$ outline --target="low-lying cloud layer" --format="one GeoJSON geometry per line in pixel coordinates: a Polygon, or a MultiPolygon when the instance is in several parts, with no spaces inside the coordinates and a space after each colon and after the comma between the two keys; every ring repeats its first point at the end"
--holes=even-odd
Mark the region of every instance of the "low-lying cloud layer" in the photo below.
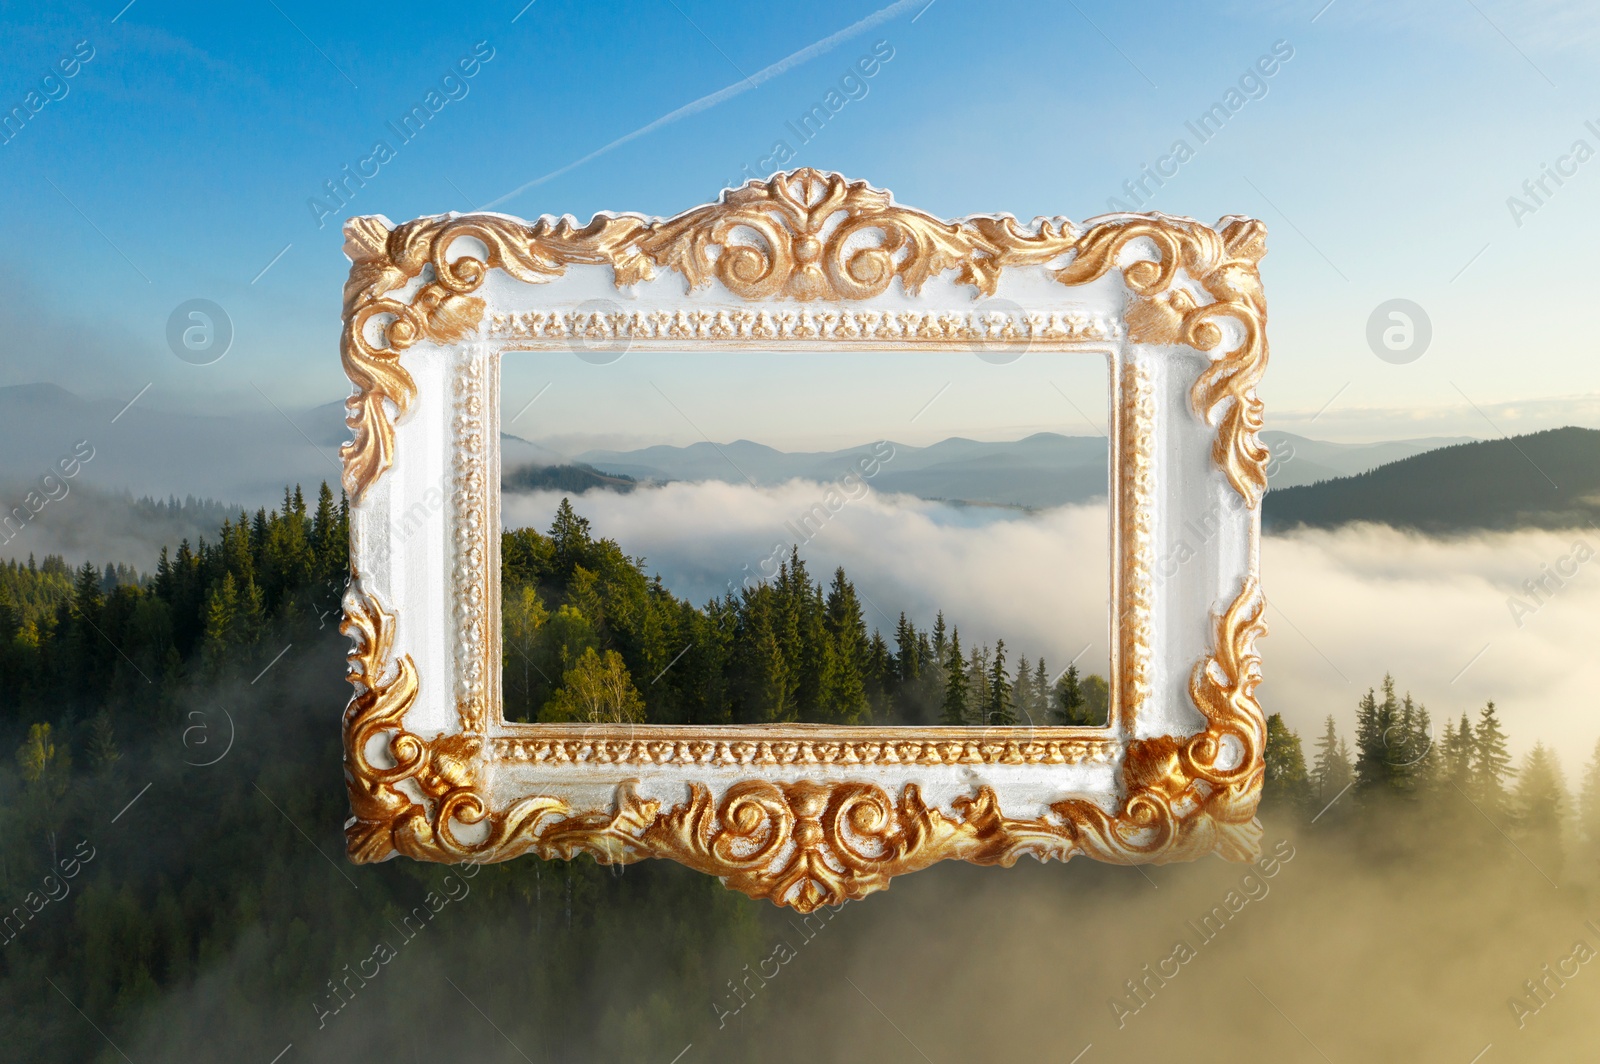
{"type": "Polygon", "coordinates": [[[1593,696],[1600,683],[1600,656],[1595,655],[1596,618],[1600,613],[1600,535],[1593,530],[1512,532],[1440,539],[1368,525],[1268,538],[1263,545],[1263,581],[1273,607],[1267,614],[1274,636],[1263,644],[1266,674],[1261,697],[1304,732],[1329,712],[1345,725],[1357,696],[1387,672],[1428,706],[1439,734],[1446,715],[1458,717],[1494,699],[1517,751],[1540,739],[1560,752],[1570,777],[1588,757],[1600,732],[1593,696]]]}
{"type": "MultiPolygon", "coordinates": [[[[1600,682],[1600,656],[1594,655],[1595,618],[1600,611],[1600,532],[1530,531],[1438,539],[1372,525],[1297,533],[1265,539],[1262,566],[1272,636],[1261,643],[1266,680],[1259,692],[1268,711],[1280,711],[1308,743],[1330,713],[1349,734],[1357,698],[1389,672],[1428,707],[1441,734],[1444,722],[1495,700],[1519,753],[1540,739],[1560,751],[1570,776],[1576,773],[1600,734],[1591,706],[1600,682]]],[[[598,534],[616,539],[679,595],[700,603],[758,577],[797,540],[813,576],[824,579],[842,564],[868,600],[867,623],[889,632],[902,609],[921,626],[931,625],[936,609],[980,643],[1004,636],[1012,654],[1043,655],[1057,670],[1082,651],[1081,667],[1105,669],[1108,519],[1104,505],[1072,506],[1036,513],[998,508],[957,506],[859,490],[824,520],[801,525],[800,517],[825,500],[829,486],[796,481],[773,489],[715,483],[678,483],[625,495],[593,491],[573,500],[598,534]]],[[[507,527],[547,527],[560,494],[507,495],[504,518],[507,527]]]]}
{"type": "MultiPolygon", "coordinates": [[[[679,483],[633,493],[589,492],[573,501],[578,513],[591,520],[594,534],[616,539],[626,552],[642,557],[674,593],[699,604],[772,574],[796,541],[812,577],[826,582],[841,565],[866,600],[865,621],[891,638],[901,610],[921,628],[931,627],[940,609],[970,646],[1005,638],[1012,664],[1018,654],[1044,658],[1057,671],[1080,653],[1079,668],[1103,672],[1106,667],[1109,572],[1109,524],[1104,505],[1070,506],[1036,514],[1005,508],[958,506],[863,490],[858,479],[852,489],[797,480],[772,489],[711,482],[679,483]]],[[[507,527],[547,527],[562,496],[557,492],[505,496],[503,520],[507,527]]]]}

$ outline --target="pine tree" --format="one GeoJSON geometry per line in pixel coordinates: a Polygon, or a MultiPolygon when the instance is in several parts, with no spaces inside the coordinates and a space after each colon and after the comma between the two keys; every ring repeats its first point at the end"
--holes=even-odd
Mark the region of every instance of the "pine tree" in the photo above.
{"type": "Polygon", "coordinates": [[[241,594],[232,637],[237,646],[254,646],[265,633],[267,621],[263,595],[255,582],[252,580],[245,583],[241,594]]]}
{"type": "Polygon", "coordinates": [[[90,733],[88,748],[90,764],[100,773],[109,772],[122,757],[116,742],[113,724],[108,712],[103,710],[90,721],[90,733]]]}
{"type": "Polygon", "coordinates": [[[1281,808],[1297,816],[1305,814],[1313,799],[1311,782],[1308,776],[1300,738],[1284,722],[1281,714],[1274,713],[1267,720],[1263,793],[1263,802],[1274,808],[1281,808]]]}
{"type": "Polygon", "coordinates": [[[779,591],[769,584],[762,584],[754,590],[744,590],[734,641],[730,681],[737,707],[735,723],[770,723],[798,720],[796,699],[798,683],[785,648],[793,646],[794,636],[784,632],[784,619],[778,602],[779,591]]]}
{"type": "Polygon", "coordinates": [[[1338,735],[1333,716],[1329,714],[1326,719],[1324,732],[1316,745],[1317,754],[1312,772],[1312,780],[1320,810],[1342,793],[1352,780],[1353,770],[1348,758],[1348,751],[1343,739],[1338,735]]]}
{"type": "Polygon", "coordinates": [[[825,623],[831,654],[831,670],[824,694],[824,712],[830,719],[845,723],[858,723],[869,711],[864,670],[869,649],[865,625],[858,597],[843,568],[836,569],[826,602],[825,623]]]}
{"type": "Polygon", "coordinates": [[[21,614],[13,600],[12,593],[6,585],[0,583],[0,662],[3,662],[4,646],[8,644],[21,627],[21,614]]]}
{"type": "Polygon", "coordinates": [[[216,586],[208,597],[204,615],[203,658],[210,667],[219,669],[226,658],[239,624],[239,598],[232,573],[225,573],[220,583],[216,586]]]}
{"type": "Polygon", "coordinates": [[[917,652],[917,630],[902,611],[897,622],[895,638],[897,677],[903,689],[914,681],[918,676],[919,656],[917,652]]]}
{"type": "Polygon", "coordinates": [[[985,725],[990,696],[989,687],[990,655],[987,645],[980,648],[975,648],[969,652],[966,669],[968,684],[968,724],[985,725]]]}
{"type": "Polygon", "coordinates": [[[567,593],[569,603],[579,611],[603,639],[607,634],[607,611],[598,574],[580,564],[573,567],[567,593]]]}
{"type": "Polygon", "coordinates": [[[586,560],[592,543],[590,535],[590,522],[576,514],[568,498],[563,497],[551,524],[548,534],[554,549],[554,559],[559,577],[566,579],[575,567],[586,560]]]}
{"type": "Polygon", "coordinates": [[[865,685],[873,719],[877,721],[886,722],[892,719],[893,657],[881,632],[875,628],[868,645],[864,673],[865,685]]]}
{"type": "MultiPolygon", "coordinates": [[[[337,544],[334,509],[331,490],[325,480],[320,485],[316,507],[312,519],[312,540],[319,552],[331,543],[337,544]]],[[[241,515],[241,526],[244,519],[241,515]]]]}
{"type": "Polygon", "coordinates": [[[1472,785],[1472,769],[1475,747],[1475,739],[1471,723],[1467,715],[1463,712],[1457,726],[1447,725],[1439,753],[1439,770],[1440,782],[1447,786],[1469,792],[1472,785]]]}
{"type": "Polygon", "coordinates": [[[315,561],[316,602],[322,610],[333,610],[342,596],[348,572],[349,536],[345,507],[334,505],[331,489],[325,481],[319,487],[317,503],[312,521],[311,532],[315,561]]]}
{"type": "Polygon", "coordinates": [[[1507,812],[1509,801],[1506,786],[1509,779],[1516,774],[1507,748],[1506,737],[1497,717],[1494,704],[1491,700],[1481,712],[1474,736],[1471,782],[1471,796],[1493,819],[1507,812]]]}
{"type": "Polygon", "coordinates": [[[965,725],[969,718],[969,680],[959,641],[959,630],[955,629],[951,636],[946,667],[946,680],[941,712],[941,724],[953,726],[965,725]]]}
{"type": "Polygon", "coordinates": [[[1561,856],[1561,829],[1564,810],[1569,801],[1563,775],[1557,758],[1541,743],[1537,743],[1525,758],[1517,775],[1514,802],[1517,831],[1522,840],[1522,847],[1530,858],[1545,874],[1553,877],[1559,872],[1561,856]]]}
{"type": "Polygon", "coordinates": [[[86,562],[76,571],[73,595],[73,611],[76,615],[86,618],[92,622],[98,618],[103,602],[100,573],[92,563],[86,562]]]}
{"type": "Polygon", "coordinates": [[[1008,726],[1017,723],[1012,694],[1011,684],[1006,675],[1004,640],[997,640],[995,653],[989,677],[986,718],[985,723],[991,726],[1008,726]]]}
{"type": "Polygon", "coordinates": [[[173,571],[166,546],[162,546],[159,553],[154,588],[156,594],[165,599],[171,600],[173,589],[173,571]]]}
{"type": "Polygon", "coordinates": [[[798,703],[802,720],[828,720],[834,711],[830,705],[831,694],[841,679],[836,647],[828,632],[824,594],[820,582],[812,585],[808,576],[797,601],[796,625],[800,636],[795,664],[799,677],[798,703]]]}
{"type": "Polygon", "coordinates": [[[1378,703],[1374,689],[1370,689],[1358,704],[1356,735],[1357,754],[1355,768],[1357,793],[1368,799],[1387,789],[1391,776],[1388,741],[1398,707],[1394,697],[1392,676],[1384,679],[1385,701],[1378,703]]]}
{"type": "Polygon", "coordinates": [[[1088,723],[1088,716],[1086,699],[1081,686],[1079,674],[1075,665],[1071,665],[1057,682],[1054,692],[1053,715],[1058,723],[1069,726],[1081,726],[1088,723]]]}
{"type": "Polygon", "coordinates": [[[219,532],[218,554],[222,568],[233,575],[238,587],[255,581],[255,569],[254,558],[252,553],[246,515],[241,512],[237,526],[229,521],[224,521],[219,532]]]}
{"type": "MultiPolygon", "coordinates": [[[[258,571],[263,569],[265,562],[265,550],[269,539],[270,529],[266,508],[258,508],[253,520],[251,540],[255,555],[253,560],[258,571]]],[[[348,552],[348,543],[345,550],[348,552]]]]}
{"type": "Polygon", "coordinates": [[[1584,857],[1582,863],[1585,879],[1592,882],[1600,873],[1600,742],[1597,742],[1590,761],[1586,768],[1577,807],[1577,829],[1584,857]]]}
{"type": "Polygon", "coordinates": [[[1434,748],[1431,719],[1424,705],[1414,701],[1408,690],[1402,701],[1399,728],[1390,743],[1390,762],[1396,782],[1403,789],[1414,795],[1424,792],[1434,781],[1434,770],[1438,761],[1434,748]]]}
{"type": "Polygon", "coordinates": [[[1035,724],[1035,698],[1032,685],[1032,673],[1027,656],[1020,656],[1017,671],[1012,683],[1013,698],[1016,709],[1015,717],[1021,720],[1025,720],[1030,724],[1035,724]]]}

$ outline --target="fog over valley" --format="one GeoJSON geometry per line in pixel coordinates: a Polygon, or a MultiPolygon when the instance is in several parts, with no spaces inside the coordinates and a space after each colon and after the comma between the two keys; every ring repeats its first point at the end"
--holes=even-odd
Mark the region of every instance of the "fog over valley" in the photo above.
{"type": "MultiPolygon", "coordinates": [[[[1600,665],[1584,632],[1600,607],[1600,582],[1592,556],[1600,540],[1593,531],[1529,530],[1437,537],[1359,523],[1334,530],[1302,530],[1264,536],[1261,561],[1271,635],[1261,643],[1265,680],[1259,692],[1267,712],[1280,712],[1302,736],[1319,732],[1325,715],[1345,720],[1359,697],[1390,673],[1431,712],[1436,729],[1494,699],[1516,744],[1542,740],[1562,754],[1570,776],[1594,746],[1600,722],[1582,711],[1600,684],[1600,665]]],[[[868,489],[844,500],[825,522],[799,520],[826,497],[827,484],[797,480],[773,487],[685,481],[633,492],[590,491],[570,498],[598,535],[614,538],[677,594],[699,604],[762,578],[795,542],[812,573],[823,577],[842,565],[865,597],[867,623],[891,634],[900,611],[925,628],[940,609],[970,643],[1004,637],[1013,654],[1044,655],[1055,672],[1081,651],[1080,668],[1102,672],[1106,666],[1109,521],[1104,502],[1029,512],[1014,508],[946,504],[868,489]]],[[[558,491],[506,494],[502,512],[505,527],[547,527],[563,495],[558,491]]]]}

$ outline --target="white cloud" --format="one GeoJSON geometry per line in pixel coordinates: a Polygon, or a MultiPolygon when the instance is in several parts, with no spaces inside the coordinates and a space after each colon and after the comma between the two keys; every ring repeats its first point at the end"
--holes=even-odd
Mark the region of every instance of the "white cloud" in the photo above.
{"type": "MultiPolygon", "coordinates": [[[[999,508],[959,507],[873,492],[845,503],[801,550],[813,578],[826,582],[840,564],[871,605],[864,605],[865,621],[890,637],[902,609],[922,628],[932,625],[937,609],[962,628],[964,643],[1006,640],[1013,664],[1019,652],[1061,668],[1088,645],[1079,666],[1103,673],[1107,662],[1108,520],[1104,506],[1066,507],[1034,515],[999,508]]],[[[643,555],[672,591],[699,604],[761,574],[761,563],[799,538],[788,526],[825,497],[824,485],[794,480],[775,489],[720,483],[678,483],[626,495],[593,491],[573,500],[578,513],[591,520],[595,534],[615,539],[631,555],[643,555]]],[[[561,497],[557,492],[505,496],[505,526],[546,528],[561,497]]]]}
{"type": "Polygon", "coordinates": [[[1266,679],[1259,693],[1270,710],[1279,711],[1306,738],[1329,712],[1348,730],[1354,700],[1388,671],[1427,706],[1441,732],[1444,718],[1472,714],[1493,699],[1519,752],[1541,739],[1562,753],[1570,778],[1591,752],[1600,729],[1593,707],[1595,690],[1600,687],[1600,660],[1593,651],[1600,600],[1600,557],[1587,562],[1519,626],[1506,600],[1514,594],[1531,603],[1522,585],[1570,554],[1576,540],[1600,549],[1600,536],[1591,530],[1576,532],[1526,531],[1441,540],[1375,526],[1358,526],[1335,531],[1298,532],[1263,544],[1263,581],[1274,607],[1267,612],[1273,635],[1263,643],[1266,679]]]}
{"type": "Polygon", "coordinates": [[[1468,436],[1483,438],[1526,434],[1571,425],[1600,428],[1600,394],[1593,394],[1533,397],[1513,400],[1444,403],[1428,406],[1385,407],[1325,405],[1323,409],[1275,409],[1270,415],[1270,427],[1335,442],[1372,442],[1435,436],[1468,436]]]}
{"type": "MultiPolygon", "coordinates": [[[[1378,527],[1359,526],[1336,531],[1301,532],[1265,540],[1262,564],[1272,635],[1262,643],[1265,679],[1259,693],[1268,712],[1281,712],[1309,745],[1327,713],[1349,734],[1357,698],[1389,672],[1429,708],[1437,726],[1495,700],[1519,753],[1541,739],[1560,751],[1573,777],[1600,734],[1593,693],[1600,688],[1600,658],[1593,651],[1600,600],[1600,557],[1587,562],[1519,628],[1506,600],[1571,552],[1579,536],[1600,550],[1600,533],[1528,531],[1440,540],[1378,527]]],[[[844,506],[801,551],[814,577],[826,579],[839,564],[880,612],[867,607],[867,623],[889,632],[901,609],[925,627],[937,608],[979,642],[1004,637],[1013,654],[1043,655],[1057,669],[1091,642],[1082,662],[1097,671],[1106,667],[1107,516],[1103,506],[1068,507],[1035,514],[989,508],[963,508],[873,492],[844,506]]],[[[675,592],[699,603],[728,589],[794,536],[784,525],[823,498],[823,486],[798,481],[767,490],[722,483],[678,483],[625,495],[594,491],[573,500],[598,534],[614,538],[631,554],[642,555],[675,592]]],[[[506,525],[547,527],[560,495],[541,493],[505,497],[506,525]]]]}

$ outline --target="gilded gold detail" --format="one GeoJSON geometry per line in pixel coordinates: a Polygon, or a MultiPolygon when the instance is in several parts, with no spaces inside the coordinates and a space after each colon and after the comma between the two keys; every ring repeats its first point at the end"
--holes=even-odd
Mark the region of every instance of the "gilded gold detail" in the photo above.
{"type": "Polygon", "coordinates": [[[485,427],[490,417],[495,376],[483,351],[467,349],[456,354],[452,458],[455,476],[452,494],[453,586],[464,590],[454,607],[455,630],[456,704],[464,733],[483,733],[489,714],[489,692],[492,684],[491,651],[498,626],[495,606],[499,594],[491,575],[499,547],[499,531],[494,513],[494,480],[489,471],[490,450],[485,427]]]}
{"type": "Polygon", "coordinates": [[[1262,403],[1255,389],[1266,367],[1265,307],[1257,265],[1265,252],[1265,226],[1260,222],[1233,216],[1221,220],[1217,231],[1187,219],[1153,215],[1116,218],[1093,227],[1078,243],[1070,263],[1055,272],[1056,279],[1069,286],[1093,281],[1118,264],[1123,252],[1139,241],[1154,249],[1156,259],[1137,259],[1122,266],[1123,277],[1135,299],[1127,314],[1130,341],[1160,345],[1182,344],[1211,353],[1224,343],[1226,328],[1238,331],[1237,341],[1213,360],[1192,386],[1190,400],[1194,411],[1218,429],[1212,456],[1241,496],[1253,507],[1265,492],[1268,451],[1257,436],[1264,423],[1262,403]],[[1186,278],[1208,294],[1212,302],[1200,303],[1182,281],[1186,278]]]}
{"type": "MultiPolygon", "coordinates": [[[[493,757],[500,762],[540,765],[675,765],[772,767],[796,765],[955,765],[1032,764],[1049,765],[1108,764],[1116,759],[1119,743],[1106,738],[1059,738],[1049,735],[1065,729],[1050,729],[1042,739],[1026,728],[1016,728],[1017,737],[974,739],[957,728],[917,729],[905,739],[888,738],[881,730],[864,739],[865,729],[849,726],[822,729],[830,736],[772,737],[782,727],[763,726],[758,737],[716,738],[701,730],[696,738],[682,738],[682,727],[662,726],[648,730],[660,733],[650,737],[563,735],[561,725],[537,725],[537,734],[498,736],[489,741],[493,757]]],[[[616,734],[632,731],[626,726],[605,729],[616,734]]],[[[741,727],[722,730],[748,733],[749,729],[741,727]]]]}
{"type": "Polygon", "coordinates": [[[1153,606],[1150,574],[1154,563],[1154,516],[1151,503],[1155,493],[1154,416],[1153,386],[1148,367],[1134,355],[1124,363],[1118,403],[1119,424],[1114,467],[1118,480],[1117,518],[1120,574],[1118,579],[1117,658],[1114,674],[1119,680],[1118,715],[1123,727],[1129,726],[1152,691],[1151,674],[1153,606]]]}
{"type": "Polygon", "coordinates": [[[979,249],[979,236],[958,222],[943,222],[922,212],[894,205],[890,193],[805,167],[770,182],[753,181],[738,189],[726,191],[720,201],[653,225],[639,244],[656,264],[682,272],[692,289],[706,285],[713,276],[734,294],[748,300],[779,298],[834,301],[864,299],[883,294],[897,275],[907,293],[915,295],[930,278],[970,260],[979,249]],[[844,216],[825,232],[825,226],[839,215],[844,216]]]}
{"type": "MultiPolygon", "coordinates": [[[[944,222],[892,203],[887,192],[804,169],[725,193],[720,202],[665,220],[603,216],[580,228],[570,219],[521,222],[493,215],[424,218],[393,228],[381,218],[354,218],[345,228],[352,271],[345,290],[342,358],[355,388],[346,409],[355,438],[343,448],[345,488],[355,501],[394,461],[394,428],[417,394],[400,354],[422,340],[451,344],[480,329],[514,345],[520,336],[771,342],[814,339],[939,344],[979,339],[1081,341],[1122,339],[1119,328],[1061,313],[851,311],[826,304],[883,294],[897,276],[908,294],[953,268],[956,282],[993,296],[1004,268],[1045,265],[1062,285],[1086,284],[1118,268],[1131,294],[1125,338],[1145,345],[1187,345],[1212,356],[1190,391],[1191,407],[1217,429],[1212,459],[1252,507],[1266,486],[1261,407],[1255,388],[1268,359],[1259,273],[1265,227],[1236,217],[1211,228],[1163,215],[1113,216],[1082,231],[1059,219],[1024,228],[1007,216],[944,222]],[[794,300],[797,307],[578,316],[553,312],[485,321],[478,290],[496,267],[528,283],[551,280],[573,263],[611,265],[619,287],[650,279],[657,267],[679,272],[694,289],[715,279],[742,299],[794,300]],[[461,237],[477,241],[484,257],[450,256],[461,237]]],[[[485,737],[481,677],[464,674],[462,733],[425,738],[405,730],[404,718],[418,691],[411,657],[393,655],[394,618],[356,581],[345,601],[353,696],[344,718],[345,762],[352,809],[346,838],[352,860],[500,861],[531,851],[550,858],[587,853],[608,864],[663,856],[721,877],[730,887],[805,911],[883,889],[892,877],[947,859],[1008,866],[1024,855],[1064,860],[1080,853],[1116,863],[1167,862],[1213,853],[1244,860],[1258,851],[1265,726],[1256,696],[1263,601],[1253,576],[1217,622],[1215,649],[1193,672],[1188,690],[1207,727],[1193,737],[1129,740],[1122,753],[1123,800],[1114,812],[1081,798],[1056,803],[1036,819],[1007,818],[987,786],[937,809],[910,783],[896,797],[872,782],[834,778],[783,782],[746,778],[717,795],[698,782],[670,809],[623,781],[608,810],[575,810],[559,797],[529,797],[495,808],[483,784],[491,765],[819,765],[830,778],[854,765],[1110,764],[1121,740],[1067,734],[973,739],[932,729],[901,739],[866,731],[861,739],[813,735],[739,737],[512,735],[485,737]]],[[[1119,625],[1119,702],[1132,715],[1149,695],[1153,387],[1140,354],[1131,352],[1118,382],[1122,619],[1119,625]]],[[[481,647],[493,614],[471,615],[457,634],[463,652],[481,647]]],[[[466,415],[485,395],[471,380],[457,400],[466,415]]],[[[463,541],[457,567],[490,571],[463,541]]],[[[488,474],[469,454],[462,484],[488,474]]]]}
{"type": "MultiPolygon", "coordinates": [[[[355,392],[346,402],[353,439],[343,447],[345,488],[354,501],[393,463],[394,421],[407,412],[417,390],[399,355],[418,341],[453,342],[481,327],[485,302],[473,294],[496,267],[528,283],[552,280],[572,264],[610,265],[619,288],[650,279],[657,265],[683,274],[693,290],[715,279],[740,298],[838,302],[882,295],[897,276],[907,294],[916,294],[929,279],[954,268],[956,283],[993,297],[1004,268],[1061,263],[1053,275],[1066,286],[1087,283],[1120,266],[1135,300],[1127,315],[1135,342],[1190,345],[1208,353],[1222,345],[1226,323],[1241,335],[1201,376],[1190,395],[1194,409],[1219,428],[1213,456],[1233,485],[1253,506],[1264,489],[1267,452],[1257,436],[1264,420],[1255,388],[1266,364],[1265,315],[1257,265],[1264,251],[1264,225],[1239,217],[1224,218],[1218,230],[1168,215],[1118,215],[1083,232],[1064,220],[1042,220],[1030,231],[1006,215],[947,221],[893,203],[889,193],[807,168],[724,192],[720,200],[668,219],[599,215],[581,229],[571,218],[526,223],[498,215],[434,216],[392,227],[379,216],[347,221],[345,251],[353,265],[345,289],[341,354],[355,392]],[[449,254],[462,237],[481,243],[485,258],[449,254]],[[1133,242],[1147,243],[1157,258],[1119,262],[1133,242]],[[1185,277],[1212,300],[1202,303],[1183,285],[1185,277]],[[397,293],[416,282],[409,301],[397,293]]],[[[726,313],[687,309],[656,323],[596,314],[577,327],[632,339],[739,338],[738,324],[726,313]]],[[[994,340],[986,323],[959,314],[919,315],[914,330],[887,313],[874,322],[873,339],[937,341],[994,340]]],[[[810,327],[784,328],[774,314],[751,315],[744,338],[760,342],[813,339],[843,327],[842,340],[861,330],[858,320],[826,311],[803,315],[810,327]]],[[[575,325],[562,319],[548,328],[567,331],[575,325]]]]}
{"type": "Polygon", "coordinates": [[[1123,338],[1118,323],[1096,314],[1074,310],[1015,311],[986,308],[978,309],[883,312],[801,308],[797,310],[693,310],[637,312],[611,311],[531,311],[491,314],[484,333],[488,339],[509,341],[509,348],[576,342],[694,341],[698,344],[730,343],[748,346],[753,343],[811,340],[874,348],[884,344],[951,349],[1000,344],[1105,343],[1123,338]]]}
{"type": "Polygon", "coordinates": [[[587,853],[602,863],[625,863],[660,856],[721,877],[728,887],[805,912],[887,888],[890,878],[948,859],[1009,866],[1022,856],[1065,860],[1080,853],[1114,863],[1163,863],[1216,852],[1233,859],[1250,859],[1258,853],[1261,827],[1254,817],[1263,771],[1265,736],[1255,692],[1261,672],[1255,646],[1264,600],[1251,580],[1218,623],[1218,650],[1194,669],[1190,694],[1207,719],[1207,730],[1191,738],[1131,741],[1122,767],[1126,798],[1116,814],[1084,799],[1058,802],[1039,819],[1007,818],[987,786],[953,802],[954,817],[926,804],[916,784],[906,784],[896,800],[877,784],[845,780],[778,782],[754,779],[734,783],[717,801],[705,785],[691,784],[687,801],[663,812],[659,800],[640,798],[635,779],[617,786],[613,811],[576,812],[559,797],[531,796],[494,811],[474,775],[485,765],[483,740],[458,734],[427,740],[403,730],[403,715],[417,691],[409,656],[391,660],[393,617],[357,586],[348,596],[345,632],[355,638],[350,676],[357,689],[345,718],[346,767],[353,812],[346,834],[351,860],[372,863],[398,853],[423,860],[495,862],[532,852],[549,859],[587,853]],[[401,785],[410,780],[423,797],[416,802],[401,785]],[[385,754],[376,761],[370,756],[375,739],[385,754]]]}
{"type": "Polygon", "coordinates": [[[581,229],[570,219],[541,219],[531,224],[496,215],[423,217],[391,229],[387,220],[376,216],[352,218],[345,224],[345,253],[353,264],[345,288],[341,356],[356,392],[345,403],[354,438],[342,448],[344,486],[353,502],[393,463],[394,421],[405,414],[416,394],[415,382],[399,361],[400,353],[423,339],[449,344],[476,330],[483,316],[484,301],[473,295],[496,267],[526,282],[546,281],[561,275],[569,263],[611,264],[619,286],[650,277],[652,268],[635,244],[646,223],[641,218],[600,216],[581,229]],[[487,250],[483,260],[466,255],[449,259],[453,246],[464,237],[476,240],[487,250]],[[393,294],[420,278],[423,282],[408,303],[393,294]],[[392,419],[384,402],[394,407],[392,419]]]}
{"type": "Polygon", "coordinates": [[[1264,773],[1265,729],[1255,690],[1260,681],[1260,660],[1254,642],[1267,631],[1261,616],[1265,601],[1252,577],[1218,622],[1216,651],[1194,668],[1189,687],[1191,699],[1207,720],[1207,730],[1191,737],[1129,740],[1124,762],[1125,803],[1115,816],[1093,803],[1075,800],[1054,804],[1053,811],[1068,822],[1076,851],[1112,863],[1165,863],[1191,859],[1215,852],[1231,860],[1252,860],[1259,854],[1261,827],[1255,817],[1264,773]]]}

